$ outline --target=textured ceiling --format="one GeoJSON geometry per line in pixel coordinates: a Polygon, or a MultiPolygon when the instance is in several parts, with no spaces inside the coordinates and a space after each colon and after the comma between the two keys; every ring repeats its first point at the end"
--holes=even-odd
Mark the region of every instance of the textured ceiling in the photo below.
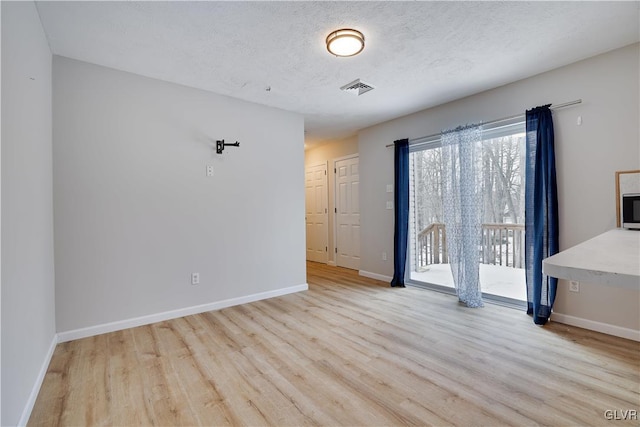
{"type": "Polygon", "coordinates": [[[64,56],[300,113],[305,117],[306,142],[314,143],[353,135],[358,129],[511,82],[639,41],[640,11],[638,2],[38,2],[37,7],[53,53],[64,56]],[[365,33],[366,47],[359,56],[348,58],[333,57],[325,50],[324,39],[329,32],[344,27],[352,27],[365,33]],[[377,88],[358,97],[338,89],[358,77],[377,88]]]}

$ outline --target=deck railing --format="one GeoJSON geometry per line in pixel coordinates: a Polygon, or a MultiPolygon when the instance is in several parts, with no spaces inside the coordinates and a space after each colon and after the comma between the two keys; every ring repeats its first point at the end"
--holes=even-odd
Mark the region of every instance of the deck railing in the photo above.
{"type": "MultiPolygon", "coordinates": [[[[479,248],[480,263],[519,268],[524,268],[524,224],[515,224],[505,223],[493,224],[482,224],[482,236],[479,248]]],[[[446,234],[444,223],[432,223],[420,232],[417,239],[417,271],[423,270],[429,265],[449,262],[447,251],[446,234]]]]}
{"type": "Polygon", "coordinates": [[[432,223],[421,231],[418,235],[417,265],[419,269],[423,269],[427,266],[433,264],[448,263],[448,257],[444,224],[440,223],[432,223]]]}

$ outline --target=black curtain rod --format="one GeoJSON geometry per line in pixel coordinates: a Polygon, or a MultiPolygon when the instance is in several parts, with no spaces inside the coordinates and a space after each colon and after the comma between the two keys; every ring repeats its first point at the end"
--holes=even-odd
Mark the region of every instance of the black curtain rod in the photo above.
{"type": "MultiPolygon", "coordinates": [[[[489,121],[487,122],[483,122],[480,124],[485,125],[492,124],[516,119],[525,117],[525,114],[519,114],[517,115],[511,116],[489,121]]],[[[554,110],[582,103],[582,99],[578,99],[573,101],[552,105],[550,109],[554,110]]],[[[441,135],[441,133],[438,133],[413,139],[409,139],[409,145],[416,143],[420,143],[424,141],[441,135]]],[[[394,144],[387,144],[386,147],[388,148],[394,146],[394,144]]]]}

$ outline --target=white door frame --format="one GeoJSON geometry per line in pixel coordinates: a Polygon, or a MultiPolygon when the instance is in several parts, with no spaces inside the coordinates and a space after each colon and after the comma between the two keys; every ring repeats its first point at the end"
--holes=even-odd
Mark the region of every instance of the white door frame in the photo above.
{"type": "MultiPolygon", "coordinates": [[[[305,177],[306,175],[306,169],[320,166],[324,166],[326,169],[325,181],[326,203],[325,221],[326,225],[326,233],[325,240],[327,243],[327,248],[326,252],[327,264],[331,263],[330,262],[328,243],[329,233],[329,210],[329,193],[328,195],[329,186],[328,180],[329,174],[329,161],[323,161],[310,164],[305,164],[305,177]]],[[[305,234],[306,232],[306,207],[305,209],[305,234]]],[[[305,259],[306,257],[306,240],[305,242],[305,259]]]]}
{"type": "Polygon", "coordinates": [[[359,153],[352,154],[332,159],[333,169],[334,169],[333,180],[333,205],[334,209],[333,216],[333,254],[333,261],[329,261],[328,264],[333,266],[337,266],[337,181],[336,176],[337,162],[350,159],[357,158],[359,159],[359,153]]]}

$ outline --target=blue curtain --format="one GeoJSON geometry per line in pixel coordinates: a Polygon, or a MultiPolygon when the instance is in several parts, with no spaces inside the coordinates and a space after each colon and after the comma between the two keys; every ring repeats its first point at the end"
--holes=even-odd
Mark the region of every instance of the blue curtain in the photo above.
{"type": "Polygon", "coordinates": [[[394,181],[394,212],[395,216],[394,235],[394,274],[391,283],[391,287],[404,287],[405,268],[407,256],[408,236],[409,204],[409,148],[408,139],[394,141],[395,146],[394,163],[395,176],[394,181]]]}
{"type": "Polygon", "coordinates": [[[558,237],[558,209],[552,113],[548,105],[526,111],[526,167],[525,200],[525,261],[527,292],[527,313],[532,315],[535,324],[544,325],[550,317],[556,293],[557,279],[545,276],[542,272],[542,260],[557,253],[559,248],[558,237]]]}
{"type": "Polygon", "coordinates": [[[443,208],[443,219],[446,231],[449,260],[455,288],[460,302],[472,308],[483,306],[479,274],[480,262],[478,251],[482,237],[482,225],[484,201],[482,160],[483,156],[482,125],[469,125],[441,133],[443,171],[442,176],[443,208]]]}

